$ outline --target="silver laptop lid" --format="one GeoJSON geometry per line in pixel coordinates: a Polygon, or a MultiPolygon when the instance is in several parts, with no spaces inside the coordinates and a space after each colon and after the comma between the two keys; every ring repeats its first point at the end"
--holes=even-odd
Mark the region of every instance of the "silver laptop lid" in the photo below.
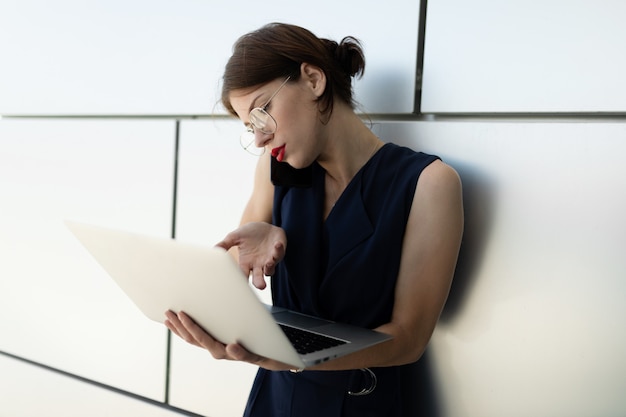
{"type": "Polygon", "coordinates": [[[303,362],[267,309],[253,292],[247,280],[232,257],[221,248],[184,243],[171,239],[158,238],[81,223],[66,221],[67,226],[89,252],[142,312],[149,318],[158,322],[164,322],[166,310],[184,311],[215,338],[223,343],[239,343],[254,353],[298,367],[305,367],[303,362]]]}

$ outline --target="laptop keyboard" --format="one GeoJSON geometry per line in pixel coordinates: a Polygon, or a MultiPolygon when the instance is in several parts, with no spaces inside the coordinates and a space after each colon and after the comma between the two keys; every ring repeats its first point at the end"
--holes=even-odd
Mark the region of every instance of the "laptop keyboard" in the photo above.
{"type": "Polygon", "coordinates": [[[345,341],[326,336],[321,335],[304,330],[291,327],[285,325],[279,324],[280,326],[299,354],[306,354],[337,346],[348,343],[345,341]]]}

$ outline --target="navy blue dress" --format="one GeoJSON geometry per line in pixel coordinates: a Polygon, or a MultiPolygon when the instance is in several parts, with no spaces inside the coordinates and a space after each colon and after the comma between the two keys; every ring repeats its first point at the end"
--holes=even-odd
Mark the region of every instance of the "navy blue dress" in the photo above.
{"type": "MultiPolygon", "coordinates": [[[[288,244],[286,255],[272,278],[272,297],[275,305],[341,322],[372,328],[390,322],[405,228],[415,193],[417,181],[423,169],[438,158],[390,143],[383,146],[359,171],[342,194],[325,221],[323,217],[325,172],[318,164],[313,165],[312,187],[275,186],[273,223],[286,231],[288,244]]],[[[408,415],[416,395],[405,390],[414,370],[414,364],[396,367],[372,368],[378,380],[377,387],[371,394],[363,396],[348,395],[348,391],[357,392],[370,385],[369,376],[360,370],[344,371],[306,371],[297,374],[260,369],[254,382],[244,416],[259,417],[314,417],[380,416],[391,417],[408,415]]]]}

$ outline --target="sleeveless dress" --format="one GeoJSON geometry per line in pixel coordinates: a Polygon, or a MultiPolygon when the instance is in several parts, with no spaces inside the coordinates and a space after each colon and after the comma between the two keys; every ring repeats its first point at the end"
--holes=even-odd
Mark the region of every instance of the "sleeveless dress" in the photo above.
{"type": "MultiPolygon", "coordinates": [[[[387,142],[357,173],[338,200],[325,221],[323,217],[325,172],[316,162],[312,167],[312,185],[308,187],[275,186],[273,223],[286,231],[288,245],[285,258],[279,263],[271,284],[274,305],[333,320],[371,328],[390,322],[405,228],[415,193],[417,181],[423,169],[438,158],[387,142]]],[[[371,377],[359,370],[341,371],[306,371],[299,373],[259,370],[250,393],[244,416],[257,417],[347,417],[382,416],[389,417],[415,415],[415,371],[417,364],[371,369],[377,376],[377,386],[372,393],[362,396],[349,395],[347,391],[358,392],[370,386],[371,377]]]]}

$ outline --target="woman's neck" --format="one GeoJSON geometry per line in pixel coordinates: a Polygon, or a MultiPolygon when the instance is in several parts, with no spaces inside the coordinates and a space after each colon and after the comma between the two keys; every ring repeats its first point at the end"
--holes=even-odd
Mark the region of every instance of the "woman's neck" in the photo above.
{"type": "Polygon", "coordinates": [[[336,182],[339,189],[343,190],[356,174],[384,143],[375,135],[348,106],[336,106],[326,128],[328,133],[325,146],[317,161],[326,171],[327,175],[332,181],[336,182]]]}

